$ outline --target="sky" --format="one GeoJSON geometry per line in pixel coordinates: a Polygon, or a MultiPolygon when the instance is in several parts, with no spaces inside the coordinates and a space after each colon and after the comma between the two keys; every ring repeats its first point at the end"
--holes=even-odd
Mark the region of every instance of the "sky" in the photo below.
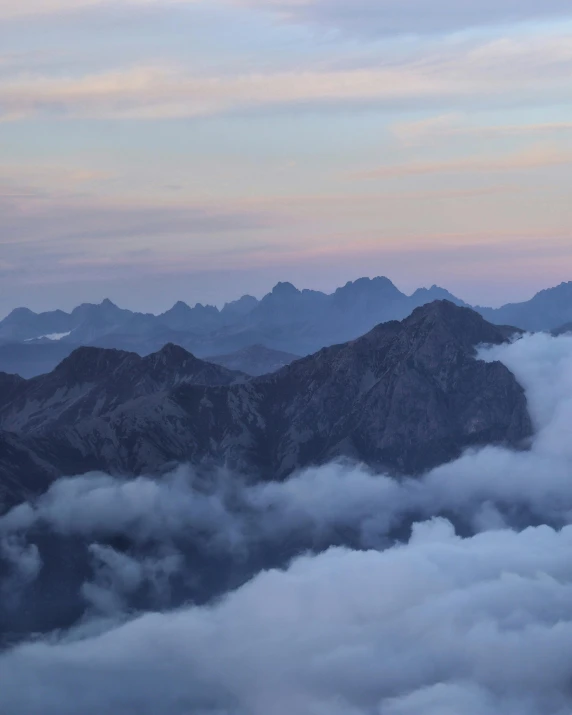
{"type": "Polygon", "coordinates": [[[387,275],[404,292],[438,283],[470,303],[494,305],[530,298],[536,291],[572,278],[572,83],[572,8],[567,0],[320,0],[18,0],[0,0],[0,317],[21,304],[39,311],[109,298],[127,308],[158,312],[180,300],[221,305],[245,293],[261,296],[280,280],[327,291],[361,276],[387,275]]]}

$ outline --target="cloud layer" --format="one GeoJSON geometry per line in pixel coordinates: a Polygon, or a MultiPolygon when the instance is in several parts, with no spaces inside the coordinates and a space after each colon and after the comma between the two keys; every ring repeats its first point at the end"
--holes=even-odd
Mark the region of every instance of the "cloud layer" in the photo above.
{"type": "Polygon", "coordinates": [[[462,712],[473,715],[563,715],[570,707],[569,676],[572,659],[572,569],[569,556],[572,545],[572,527],[556,532],[544,526],[522,532],[494,531],[464,540],[455,535],[448,521],[438,520],[417,526],[408,545],[381,552],[359,552],[336,549],[317,557],[301,557],[285,572],[265,572],[213,608],[185,610],[168,615],[148,615],[103,634],[73,642],[27,644],[2,658],[0,674],[0,702],[3,712],[95,714],[104,708],[116,713],[242,713],[252,715],[389,713],[393,715],[442,715],[462,712]]]}

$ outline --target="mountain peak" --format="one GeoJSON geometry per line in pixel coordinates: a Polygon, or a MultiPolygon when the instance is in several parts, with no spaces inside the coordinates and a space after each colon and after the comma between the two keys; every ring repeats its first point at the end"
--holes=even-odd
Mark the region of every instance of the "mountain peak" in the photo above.
{"type": "Polygon", "coordinates": [[[431,320],[435,322],[448,323],[454,321],[460,324],[491,325],[478,313],[470,308],[458,305],[447,299],[438,299],[415,308],[409,317],[405,319],[404,323],[416,323],[427,320],[431,320]]]}
{"type": "Polygon", "coordinates": [[[467,308],[463,308],[446,299],[440,299],[431,302],[419,307],[415,308],[411,315],[410,319],[416,317],[424,317],[434,316],[438,318],[445,318],[454,315],[463,315],[468,318],[470,316],[479,321],[486,322],[479,314],[472,310],[467,308]]]}
{"type": "Polygon", "coordinates": [[[375,293],[376,294],[383,293],[389,295],[401,296],[401,293],[389,278],[381,276],[372,278],[363,277],[356,280],[347,282],[343,287],[338,289],[336,293],[340,294],[344,293],[361,294],[375,293]]]}
{"type": "Polygon", "coordinates": [[[195,357],[194,355],[182,347],[171,342],[163,346],[156,354],[157,355],[170,362],[176,361],[181,362],[195,357]]]}
{"type": "Polygon", "coordinates": [[[38,314],[26,307],[20,307],[11,311],[7,318],[22,318],[31,316],[35,316],[38,314]]]}
{"type": "Polygon", "coordinates": [[[479,344],[500,344],[516,333],[522,332],[517,328],[508,326],[494,325],[488,322],[478,313],[470,308],[457,305],[449,300],[437,300],[415,309],[408,318],[403,321],[403,325],[410,326],[413,334],[418,335],[425,331],[445,330],[450,334],[451,338],[467,347],[473,348],[479,344]]]}
{"type": "Polygon", "coordinates": [[[67,379],[73,382],[89,382],[113,371],[128,357],[138,361],[141,359],[137,354],[125,351],[87,346],[82,346],[77,348],[57,366],[54,372],[60,375],[65,375],[67,379]]]}
{"type": "Polygon", "coordinates": [[[272,289],[272,295],[279,296],[289,296],[298,295],[300,292],[292,283],[288,282],[280,282],[272,289]]]}
{"type": "Polygon", "coordinates": [[[186,313],[192,310],[188,304],[183,301],[179,300],[173,306],[173,307],[168,310],[165,314],[181,313],[186,313]]]}
{"type": "Polygon", "coordinates": [[[245,295],[237,300],[225,304],[222,311],[224,313],[244,316],[251,312],[259,303],[258,299],[250,295],[245,295]]]}
{"type": "Polygon", "coordinates": [[[196,303],[193,310],[200,313],[209,314],[218,314],[219,311],[217,307],[209,304],[196,303]]]}

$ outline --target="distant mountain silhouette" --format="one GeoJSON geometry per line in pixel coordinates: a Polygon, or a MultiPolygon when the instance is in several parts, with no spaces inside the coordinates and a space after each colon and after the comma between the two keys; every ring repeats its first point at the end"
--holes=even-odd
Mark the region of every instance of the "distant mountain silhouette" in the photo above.
{"type": "Polygon", "coordinates": [[[567,282],[555,287],[541,291],[530,300],[526,302],[505,305],[497,309],[476,307],[476,309],[488,320],[500,324],[511,324],[528,331],[551,331],[557,329],[564,324],[572,321],[572,282],[567,282]]]}
{"type": "Polygon", "coordinates": [[[15,370],[26,377],[40,374],[53,368],[59,359],[79,345],[85,345],[133,351],[143,356],[155,352],[168,342],[176,343],[200,357],[230,354],[260,345],[269,349],[294,355],[308,355],[321,348],[356,338],[380,322],[407,317],[414,308],[436,299],[447,298],[458,304],[464,304],[442,288],[421,289],[409,297],[402,293],[386,278],[363,278],[347,284],[330,295],[318,291],[299,290],[290,283],[280,283],[260,301],[251,296],[244,296],[219,310],[215,307],[198,304],[192,308],[181,301],[159,316],[122,310],[107,299],[98,305],[82,304],[69,314],[62,311],[36,314],[26,309],[17,309],[0,323],[0,369],[8,372],[15,370]],[[15,343],[35,346],[21,349],[15,347],[15,343]]]}
{"type": "MultiPolygon", "coordinates": [[[[416,308],[438,300],[447,300],[460,306],[471,307],[441,287],[421,288],[409,296],[399,291],[387,277],[363,278],[348,283],[331,294],[310,290],[300,290],[288,282],[280,283],[260,301],[250,295],[226,304],[222,310],[200,304],[191,307],[181,301],[159,316],[122,310],[107,299],[98,305],[83,304],[68,314],[61,311],[37,314],[25,308],[16,309],[0,323],[0,370],[33,376],[53,369],[59,360],[79,345],[84,345],[132,351],[144,356],[157,351],[169,342],[177,344],[201,358],[214,355],[230,355],[259,345],[268,349],[293,355],[309,355],[322,348],[355,339],[382,322],[405,319],[416,308]]],[[[492,323],[513,325],[525,330],[555,330],[572,320],[572,283],[565,283],[539,293],[529,301],[496,308],[476,307],[476,311],[492,323]]]]}

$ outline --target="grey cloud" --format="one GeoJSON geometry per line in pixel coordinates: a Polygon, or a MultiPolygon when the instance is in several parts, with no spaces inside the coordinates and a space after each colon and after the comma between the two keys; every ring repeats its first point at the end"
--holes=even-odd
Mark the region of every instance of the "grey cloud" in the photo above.
{"type": "Polygon", "coordinates": [[[138,205],[109,201],[86,200],[78,197],[65,200],[50,200],[22,208],[0,197],[0,205],[3,211],[0,229],[5,237],[5,242],[16,244],[33,241],[40,243],[47,237],[57,244],[79,240],[120,240],[138,237],[180,235],[194,236],[265,227],[272,223],[272,217],[263,212],[238,210],[223,206],[192,206],[172,205],[168,206],[138,205]]]}
{"type": "Polygon", "coordinates": [[[93,580],[87,582],[82,586],[81,593],[87,604],[97,613],[113,616],[120,612],[128,611],[130,598],[143,587],[148,587],[159,602],[164,602],[169,594],[171,577],[182,569],[184,565],[182,556],[176,552],[167,552],[162,555],[148,556],[139,560],[127,554],[118,552],[109,546],[93,544],[88,548],[93,561],[93,580]]]}
{"type": "Polygon", "coordinates": [[[0,670],[0,705],[5,713],[90,714],[106,709],[116,713],[236,713],[254,715],[310,714],[369,715],[380,713],[426,715],[463,712],[478,715],[564,715],[571,706],[569,679],[572,665],[572,575],[569,556],[572,543],[572,527],[557,532],[545,526],[523,532],[496,531],[461,540],[446,520],[436,520],[416,526],[410,543],[377,553],[333,549],[322,555],[300,558],[286,571],[266,571],[214,607],[188,609],[165,615],[147,615],[93,638],[61,643],[31,643],[4,654],[0,670]]]}
{"type": "Polygon", "coordinates": [[[10,610],[18,607],[21,593],[29,585],[35,581],[42,567],[42,561],[38,547],[34,544],[27,543],[25,539],[18,535],[11,534],[0,539],[0,564],[3,568],[4,573],[0,580],[0,596],[4,603],[4,607],[10,610]]]}
{"type": "MultiPolygon", "coordinates": [[[[341,0],[306,0],[302,2],[291,2],[287,0],[275,0],[270,7],[280,12],[281,16],[294,21],[322,25],[346,32],[369,36],[378,35],[445,33],[460,31],[470,28],[490,25],[570,17],[572,13],[569,3],[564,0],[549,0],[542,2],[535,0],[485,0],[478,2],[471,0],[445,0],[429,3],[424,0],[355,0],[351,3],[341,0]]],[[[252,0],[249,4],[268,8],[268,3],[252,0]]]]}

